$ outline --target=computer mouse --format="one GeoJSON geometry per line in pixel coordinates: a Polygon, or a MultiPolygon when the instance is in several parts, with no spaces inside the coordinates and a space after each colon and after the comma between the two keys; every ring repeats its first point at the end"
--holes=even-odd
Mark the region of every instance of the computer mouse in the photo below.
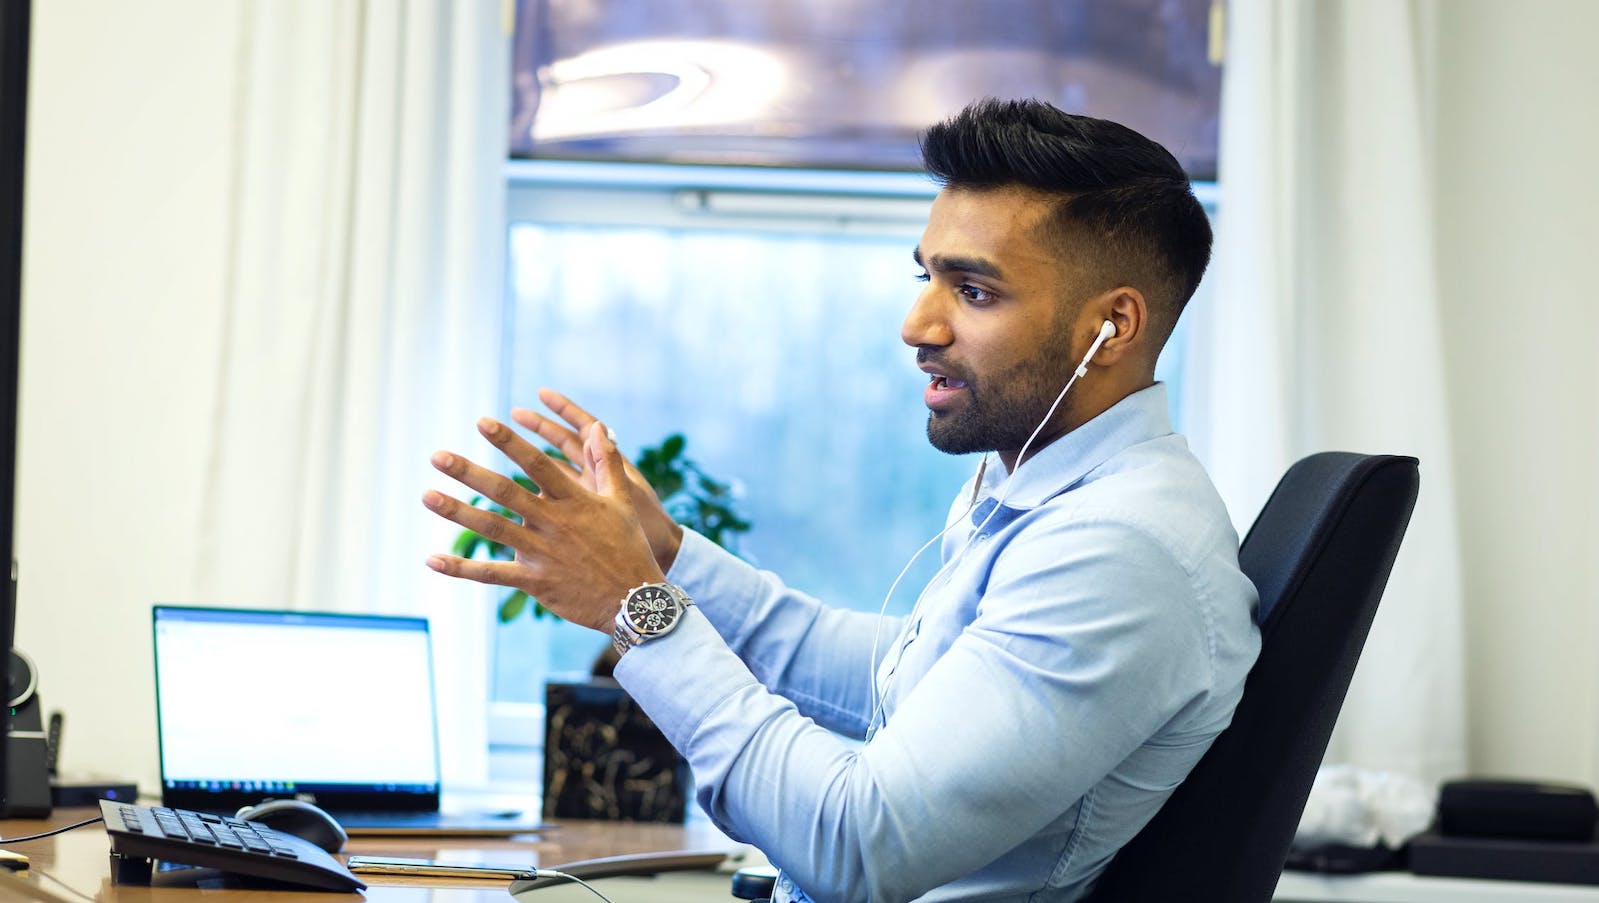
{"type": "Polygon", "coordinates": [[[341,850],[348,838],[344,829],[331,815],[313,804],[296,799],[272,799],[239,810],[236,815],[239,819],[255,822],[278,831],[299,837],[331,853],[341,850]]]}

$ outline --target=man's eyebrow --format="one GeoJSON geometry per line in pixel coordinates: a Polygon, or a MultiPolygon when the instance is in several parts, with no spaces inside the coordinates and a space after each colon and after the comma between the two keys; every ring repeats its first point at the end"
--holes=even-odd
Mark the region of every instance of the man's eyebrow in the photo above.
{"type": "Polygon", "coordinates": [[[998,268],[991,262],[982,258],[942,255],[934,254],[925,262],[918,246],[913,251],[913,258],[917,264],[923,268],[943,273],[958,272],[998,279],[1003,278],[998,268]]]}

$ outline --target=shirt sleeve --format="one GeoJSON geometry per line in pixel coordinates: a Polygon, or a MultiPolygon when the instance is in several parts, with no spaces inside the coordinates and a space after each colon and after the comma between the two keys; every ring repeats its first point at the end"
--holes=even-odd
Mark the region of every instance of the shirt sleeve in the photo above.
{"type": "Polygon", "coordinates": [[[901,627],[902,619],[828,607],[804,593],[788,588],[775,574],[756,568],[690,530],[685,530],[681,547],[667,578],[687,592],[727,646],[745,663],[759,684],[794,702],[800,713],[839,733],[858,738],[864,735],[873,703],[871,695],[874,651],[879,661],[901,627]]]}
{"type": "Polygon", "coordinates": [[[692,610],[674,633],[625,655],[615,674],[690,762],[700,803],[724,832],[756,845],[817,900],[910,900],[979,868],[1043,830],[1210,684],[1209,647],[1190,575],[1152,538],[1121,523],[1075,522],[1039,525],[1020,534],[996,560],[973,621],[911,690],[870,744],[858,750],[813,723],[756,678],[710,625],[725,614],[720,600],[702,615],[692,610]]]}

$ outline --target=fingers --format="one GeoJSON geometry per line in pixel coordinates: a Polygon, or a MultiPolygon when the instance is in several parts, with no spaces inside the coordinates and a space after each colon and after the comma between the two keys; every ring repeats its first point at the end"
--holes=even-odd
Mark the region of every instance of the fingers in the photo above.
{"type": "Polygon", "coordinates": [[[517,424],[534,433],[562,453],[577,467],[582,460],[582,440],[578,433],[529,409],[523,408],[513,408],[510,413],[512,418],[517,424]]]}
{"type": "Polygon", "coordinates": [[[524,520],[537,502],[534,494],[511,479],[475,464],[464,458],[446,451],[434,452],[430,460],[435,468],[489,499],[523,516],[524,520]]]}
{"type": "Polygon", "coordinates": [[[426,562],[429,568],[439,573],[476,582],[503,586],[526,590],[528,564],[524,563],[467,559],[449,555],[438,554],[429,557],[426,562]]]}
{"type": "Polygon", "coordinates": [[[547,388],[540,388],[537,394],[542,403],[579,433],[583,431],[598,419],[560,393],[547,388]]]}
{"type": "Polygon", "coordinates": [[[427,490],[422,499],[425,506],[439,515],[490,540],[515,548],[525,545],[531,540],[528,529],[496,513],[467,504],[435,490],[427,490]]]}
{"type": "Polygon", "coordinates": [[[540,487],[541,495],[554,499],[566,497],[581,489],[571,470],[543,453],[509,427],[491,418],[480,418],[477,424],[480,433],[519,467],[540,487]]]}
{"type": "Polygon", "coordinates": [[[595,490],[609,496],[625,498],[628,492],[629,477],[625,462],[603,423],[594,420],[585,430],[583,448],[588,469],[595,473],[595,490]]]}

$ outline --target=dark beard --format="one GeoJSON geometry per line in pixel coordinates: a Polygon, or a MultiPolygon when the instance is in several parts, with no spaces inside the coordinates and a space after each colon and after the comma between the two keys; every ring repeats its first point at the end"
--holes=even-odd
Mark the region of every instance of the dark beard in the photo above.
{"type": "MultiPolygon", "coordinates": [[[[968,403],[963,409],[945,414],[930,413],[926,428],[929,442],[938,450],[950,454],[998,451],[1020,451],[1043,419],[1070,375],[1070,370],[1057,376],[1045,361],[1016,368],[1011,374],[984,381],[1007,387],[1009,391],[980,394],[976,382],[968,383],[968,403]]],[[[1056,412],[1057,417],[1071,406],[1069,397],[1056,412]]]]}

